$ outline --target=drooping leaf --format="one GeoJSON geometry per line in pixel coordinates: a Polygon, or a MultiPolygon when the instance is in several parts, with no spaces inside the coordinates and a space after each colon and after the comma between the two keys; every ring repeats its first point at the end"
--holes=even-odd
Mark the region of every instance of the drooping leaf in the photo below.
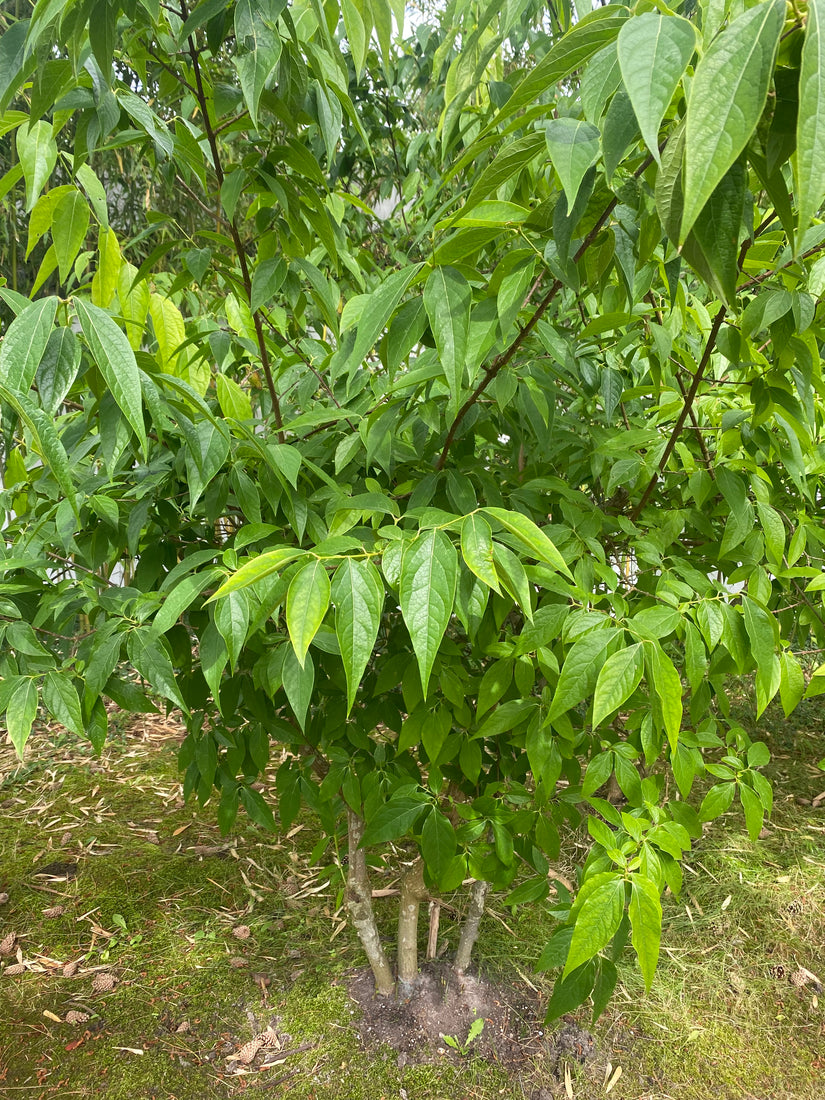
{"type": "Polygon", "coordinates": [[[595,687],[593,707],[593,727],[599,726],[609,714],[618,709],[632,694],[640,682],[644,666],[643,647],[641,642],[610,655],[600,671],[595,687]]]}
{"type": "Polygon", "coordinates": [[[559,177],[566,196],[569,208],[573,207],[584,175],[595,161],[599,153],[599,130],[590,123],[568,117],[562,117],[548,122],[545,127],[545,134],[549,155],[559,177]]]}
{"type": "Polygon", "coordinates": [[[493,544],[490,526],[482,516],[474,512],[464,519],[461,529],[461,551],[465,562],[472,572],[482,581],[495,591],[500,592],[497,576],[493,559],[493,544]]]}
{"type": "Polygon", "coordinates": [[[572,938],[563,973],[563,978],[593,957],[608,944],[618,929],[624,913],[625,897],[625,885],[621,876],[612,876],[588,893],[576,915],[572,938]]]}
{"type": "Polygon", "coordinates": [[[594,630],[584,635],[573,644],[564,661],[548,715],[551,721],[584,700],[594,687],[600,667],[599,661],[613,637],[613,632],[604,630],[594,630]]]}
{"type": "Polygon", "coordinates": [[[651,880],[640,874],[631,876],[631,893],[628,912],[630,921],[632,943],[637,955],[646,989],[650,989],[657,965],[661,938],[662,912],[659,890],[651,880]]]}
{"type": "Polygon", "coordinates": [[[130,660],[139,674],[148,682],[153,691],[177,705],[186,714],[190,713],[178,687],[170,658],[160,638],[150,630],[142,629],[135,629],[128,634],[127,649],[130,660]]]}
{"type": "Polygon", "coordinates": [[[424,303],[451,395],[450,416],[454,417],[458,411],[465,375],[472,290],[466,279],[456,268],[449,266],[437,266],[430,275],[424,289],[424,303]]]}
{"type": "Polygon", "coordinates": [[[712,43],[696,67],[687,105],[685,140],[684,199],[679,243],[684,242],[708,199],[748,143],[758,123],[766,102],[776,52],[785,16],[785,0],[764,0],[733,20],[712,43]]]}
{"type": "Polygon", "coordinates": [[[572,575],[563,557],[548,536],[530,519],[521,513],[497,507],[484,507],[484,510],[522,543],[530,554],[538,560],[546,563],[572,580],[572,575]]]}
{"type": "Polygon", "coordinates": [[[642,136],[655,159],[659,161],[659,128],[678,84],[696,48],[696,34],[693,24],[680,16],[661,15],[657,12],[644,12],[622,25],[617,41],[617,53],[623,81],[637,118],[642,136]]]}
{"type": "Polygon", "coordinates": [[[293,577],[288,590],[286,606],[286,621],[290,638],[299,663],[303,666],[308,648],[323,621],[330,602],[330,583],[325,563],[318,558],[311,558],[293,577]]]}
{"type": "Polygon", "coordinates": [[[78,736],[84,736],[84,724],[79,697],[70,672],[49,671],[45,676],[42,691],[43,703],[55,720],[78,736]]]}
{"type": "Polygon", "coordinates": [[[57,145],[52,133],[52,125],[44,121],[37,121],[19,129],[16,136],[17,151],[26,183],[26,212],[31,211],[43,187],[48,180],[56,165],[58,153],[57,145]]]}
{"type": "Polygon", "coordinates": [[[6,727],[10,738],[18,757],[22,760],[25,747],[30,735],[34,719],[36,715],[38,694],[36,686],[32,678],[28,676],[19,680],[14,689],[8,701],[6,712],[6,727]]]}
{"type": "Polygon", "coordinates": [[[147,447],[147,439],[144,423],[141,384],[134,353],[125,335],[109,315],[100,308],[76,298],[75,309],[91,353],[115,401],[135,431],[145,454],[147,447]]]}
{"type": "Polygon", "coordinates": [[[53,328],[58,302],[57,297],[47,297],[31,303],[11,322],[0,344],[0,382],[17,393],[27,393],[31,386],[38,368],[44,356],[53,328]]]}
{"type": "Polygon", "coordinates": [[[218,601],[215,610],[215,624],[225,642],[232,672],[236,669],[240,652],[246,639],[249,622],[249,602],[245,591],[233,591],[218,601]]]}
{"type": "Polygon", "coordinates": [[[405,547],[402,560],[399,588],[399,601],[403,617],[411,638],[418,662],[423,692],[426,696],[431,670],[451,615],[455,598],[458,570],[456,551],[450,539],[439,529],[427,529],[405,547]]]}
{"type": "Polygon", "coordinates": [[[79,190],[72,189],[68,194],[64,195],[56,205],[53,213],[51,230],[55,254],[57,258],[61,283],[65,284],[77,255],[85,240],[90,220],[89,204],[79,190]]]}
{"type": "Polygon", "coordinates": [[[799,108],[797,117],[796,154],[795,160],[798,219],[797,242],[801,241],[811,221],[818,211],[825,193],[825,35],[822,30],[825,19],[825,0],[809,0],[806,10],[806,25],[799,80],[799,108]]]}
{"type": "Polygon", "coordinates": [[[385,596],[384,586],[379,573],[372,563],[347,556],[333,575],[331,597],[335,607],[335,627],[347,680],[347,710],[351,711],[363,674],[372,655],[379,628],[385,596]]]}

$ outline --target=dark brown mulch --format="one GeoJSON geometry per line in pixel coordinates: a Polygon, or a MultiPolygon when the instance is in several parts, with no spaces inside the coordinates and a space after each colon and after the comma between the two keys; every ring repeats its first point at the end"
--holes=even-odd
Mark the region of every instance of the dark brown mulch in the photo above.
{"type": "Polygon", "coordinates": [[[543,1024],[543,1012],[535,994],[523,986],[516,986],[466,974],[460,977],[446,964],[434,961],[423,969],[413,996],[407,1001],[375,996],[372,976],[369,970],[358,972],[350,982],[349,992],[363,1014],[355,1026],[364,1045],[384,1043],[399,1052],[399,1064],[427,1062],[458,1054],[444,1041],[444,1036],[452,1036],[461,1044],[465,1044],[472,1024],[479,1017],[484,1019],[484,1027],[479,1036],[467,1047],[467,1052],[499,1064],[514,1072],[536,1057],[574,1057],[583,1062],[595,1056],[595,1044],[592,1036],[572,1023],[564,1023],[555,1031],[548,1031],[543,1024]]]}

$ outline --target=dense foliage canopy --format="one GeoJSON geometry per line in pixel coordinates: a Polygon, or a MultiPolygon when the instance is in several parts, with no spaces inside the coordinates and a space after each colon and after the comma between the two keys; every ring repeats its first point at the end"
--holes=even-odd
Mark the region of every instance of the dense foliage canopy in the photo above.
{"type": "MultiPolygon", "coordinates": [[[[476,883],[459,968],[465,967],[488,885],[513,906],[552,900],[560,923],[541,964],[562,969],[549,1009],[555,1016],[593,995],[597,1012],[609,997],[629,937],[648,984],[658,960],[662,890],[680,890],[680,861],[703,825],[738,801],[754,838],[771,806],[766,747],[730,719],[730,685],[752,672],[757,715],[778,692],[788,713],[806,690],[800,654],[823,646],[823,388],[821,366],[825,167],[825,0],[691,0],[598,7],[457,1],[405,24],[404,3],[381,0],[40,0],[5,5],[0,66],[5,331],[0,346],[5,543],[0,562],[0,712],[21,755],[38,708],[100,747],[107,736],[106,699],[140,712],[165,699],[188,723],[181,756],[186,794],[217,801],[221,826],[230,829],[240,804],[260,824],[275,825],[268,798],[252,785],[274,756],[281,825],[309,805],[332,838],[348,820],[350,913],[384,992],[394,980],[374,925],[365,851],[397,841],[406,849],[398,967],[402,984],[414,981],[417,907],[424,894],[476,883]],[[567,828],[584,814],[593,843],[573,898],[552,873],[567,828]]],[[[808,693],[825,689],[825,666],[813,674],[808,693]]]]}

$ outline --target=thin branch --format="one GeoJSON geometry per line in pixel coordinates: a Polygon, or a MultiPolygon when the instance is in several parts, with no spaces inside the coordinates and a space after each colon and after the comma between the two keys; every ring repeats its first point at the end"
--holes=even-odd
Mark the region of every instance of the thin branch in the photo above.
{"type": "MultiPolygon", "coordinates": [[[[188,40],[196,86],[195,94],[203,117],[203,123],[210,149],[214,169],[220,190],[225,180],[217,143],[216,133],[210,117],[199,61],[198,50],[191,35],[188,40]]],[[[252,314],[262,367],[270,395],[279,441],[283,443],[282,422],[279,398],[275,386],[259,311],[255,310],[252,314]]],[[[245,251],[235,217],[228,225],[238,260],[247,297],[247,301],[251,303],[251,279],[245,251]]],[[[180,15],[185,21],[188,15],[185,4],[182,0],[180,8],[180,15]]]]}

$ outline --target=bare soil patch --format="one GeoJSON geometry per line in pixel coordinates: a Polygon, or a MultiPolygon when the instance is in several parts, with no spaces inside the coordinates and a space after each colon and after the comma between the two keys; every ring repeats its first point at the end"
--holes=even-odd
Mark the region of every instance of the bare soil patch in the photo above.
{"type": "Polygon", "coordinates": [[[469,974],[459,976],[447,965],[434,961],[422,969],[414,994],[408,1001],[375,996],[373,979],[369,970],[359,971],[350,982],[349,993],[361,1010],[361,1020],[355,1025],[364,1046],[385,1043],[398,1052],[398,1064],[421,1063],[461,1057],[461,1053],[444,1040],[449,1036],[466,1053],[497,1063],[507,1070],[517,1072],[537,1057],[574,1058],[584,1063],[595,1055],[595,1042],[590,1033],[567,1021],[551,1033],[546,1031],[538,997],[522,985],[518,987],[469,974]],[[485,1022],[479,1037],[467,1044],[470,1029],[479,1018],[485,1022]]]}

